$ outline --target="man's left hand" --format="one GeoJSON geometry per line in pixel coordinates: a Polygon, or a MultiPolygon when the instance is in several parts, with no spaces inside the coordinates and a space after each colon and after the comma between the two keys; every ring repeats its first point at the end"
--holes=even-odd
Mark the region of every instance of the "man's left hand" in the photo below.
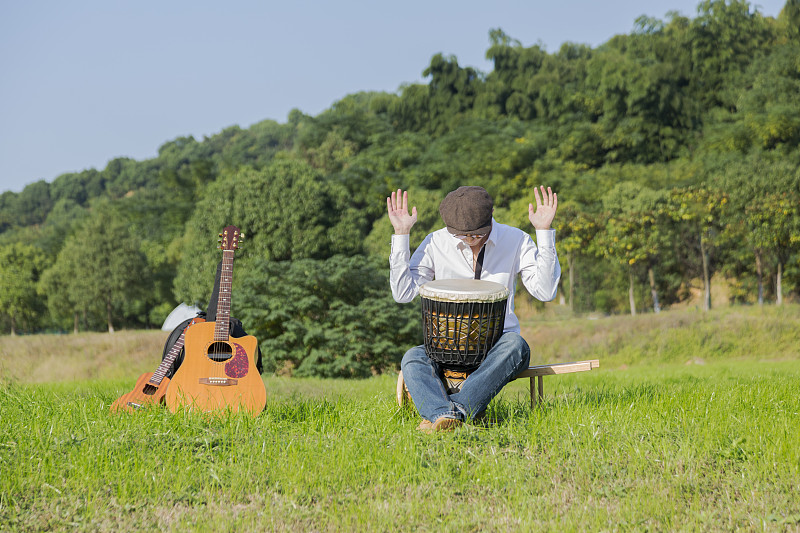
{"type": "Polygon", "coordinates": [[[541,193],[541,198],[539,193],[539,189],[534,188],[534,193],[536,206],[529,204],[529,219],[536,230],[544,230],[549,229],[555,215],[557,208],[557,195],[548,187],[546,191],[544,187],[540,185],[541,193]]]}

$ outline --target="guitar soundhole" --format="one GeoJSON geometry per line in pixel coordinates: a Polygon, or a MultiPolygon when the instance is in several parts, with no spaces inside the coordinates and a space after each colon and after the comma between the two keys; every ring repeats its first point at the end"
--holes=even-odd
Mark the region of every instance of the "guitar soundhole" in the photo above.
{"type": "Polygon", "coordinates": [[[212,361],[219,362],[226,361],[232,357],[232,347],[228,343],[224,342],[215,342],[210,345],[208,352],[208,356],[212,361]]]}
{"type": "Polygon", "coordinates": [[[158,389],[158,388],[150,384],[146,384],[142,392],[146,395],[154,395],[158,389]]]}

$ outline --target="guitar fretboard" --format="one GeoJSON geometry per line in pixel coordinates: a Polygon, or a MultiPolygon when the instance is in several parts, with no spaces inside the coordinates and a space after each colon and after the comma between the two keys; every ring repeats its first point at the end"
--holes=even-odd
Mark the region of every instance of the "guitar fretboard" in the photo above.
{"type": "Polygon", "coordinates": [[[229,338],[229,327],[231,294],[232,272],[234,254],[234,250],[223,250],[222,267],[217,305],[217,312],[215,320],[215,326],[214,341],[227,341],[229,338]]]}
{"type": "Polygon", "coordinates": [[[159,386],[177,357],[183,347],[185,338],[185,333],[189,326],[182,331],[182,333],[161,363],[148,381],[151,384],[155,386],[159,386]]]}

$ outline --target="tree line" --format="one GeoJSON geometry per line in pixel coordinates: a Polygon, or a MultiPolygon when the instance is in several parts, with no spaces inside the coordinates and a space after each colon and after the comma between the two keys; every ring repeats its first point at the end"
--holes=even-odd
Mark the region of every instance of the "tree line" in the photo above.
{"type": "Polygon", "coordinates": [[[800,0],[788,0],[778,18],[765,17],[746,1],[704,0],[693,19],[670,13],[665,21],[641,16],[630,33],[616,36],[596,48],[567,42],[551,54],[538,45],[525,47],[499,29],[490,31],[486,55],[495,65],[489,74],[459,65],[455,57],[436,54],[424,71],[428,83],[406,85],[396,93],[349,94],[315,117],[293,109],[285,123],[266,120],[245,129],[235,126],[200,140],[185,136],[162,144],[155,159],[114,159],[103,169],[66,174],[0,195],[0,316],[6,333],[157,327],[179,300],[206,306],[217,261],[216,235],[225,225],[237,224],[248,236],[235,261],[232,311],[261,342],[268,368],[303,375],[364,376],[395,364],[405,346],[421,341],[417,308],[392,303],[386,278],[391,227],[385,217],[385,197],[396,188],[408,189],[421,217],[412,235],[412,247],[439,225],[438,204],[447,192],[463,184],[482,185],[494,196],[496,220],[530,230],[526,214],[534,185],[550,185],[561,200],[555,224],[563,273],[561,296],[574,312],[658,312],[700,290],[704,309],[711,307],[710,279],[725,278],[734,303],[760,303],[797,298],[800,290],[800,0]]]}

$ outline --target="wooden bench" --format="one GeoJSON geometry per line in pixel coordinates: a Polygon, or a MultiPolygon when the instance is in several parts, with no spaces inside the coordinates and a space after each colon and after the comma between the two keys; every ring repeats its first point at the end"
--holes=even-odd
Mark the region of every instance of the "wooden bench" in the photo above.
{"type": "MultiPolygon", "coordinates": [[[[599,359],[574,362],[548,364],[531,366],[517,375],[514,379],[530,378],[530,386],[531,408],[535,407],[544,397],[544,391],[543,380],[544,376],[590,371],[600,367],[599,359]]],[[[399,406],[405,405],[410,399],[401,371],[398,376],[396,392],[397,401],[399,406]]]]}
{"type": "Polygon", "coordinates": [[[599,360],[594,360],[590,360],[575,362],[548,364],[531,366],[526,370],[517,375],[514,379],[530,378],[530,387],[531,409],[542,400],[544,395],[543,380],[544,376],[590,371],[599,367],[599,360]],[[534,379],[538,381],[537,391],[535,394],[534,379]]]}

